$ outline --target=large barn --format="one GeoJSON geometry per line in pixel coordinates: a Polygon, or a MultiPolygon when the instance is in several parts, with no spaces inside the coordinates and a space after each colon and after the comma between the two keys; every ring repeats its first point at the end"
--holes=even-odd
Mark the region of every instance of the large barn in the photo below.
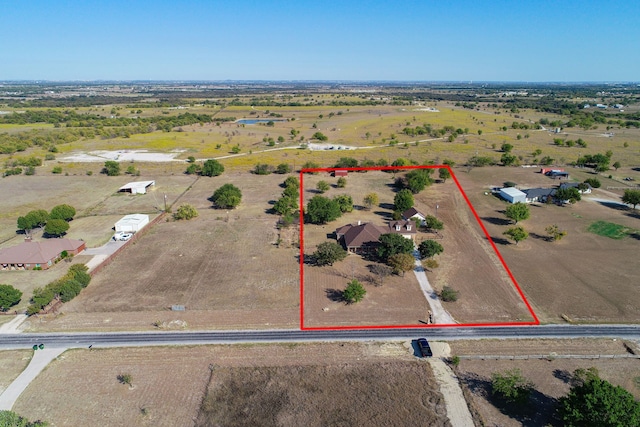
{"type": "Polygon", "coordinates": [[[128,192],[132,194],[146,194],[148,188],[155,185],[155,181],[141,181],[137,182],[132,182],[128,183],[121,187],[118,191],[121,192],[128,192]]]}
{"type": "Polygon", "coordinates": [[[503,188],[499,190],[499,195],[504,199],[511,203],[515,203],[519,202],[526,203],[526,194],[523,192],[513,187],[506,187],[508,188],[503,188]]]}
{"type": "Polygon", "coordinates": [[[4,271],[15,270],[28,270],[39,269],[46,270],[62,257],[63,251],[70,255],[77,255],[81,252],[86,249],[86,243],[80,240],[66,239],[49,239],[39,242],[28,240],[16,246],[0,249],[0,270],[4,271]]]}

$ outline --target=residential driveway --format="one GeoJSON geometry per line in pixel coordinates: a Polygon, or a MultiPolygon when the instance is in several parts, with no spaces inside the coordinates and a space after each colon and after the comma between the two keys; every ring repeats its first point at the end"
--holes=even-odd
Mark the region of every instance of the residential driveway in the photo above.
{"type": "Polygon", "coordinates": [[[445,405],[448,417],[452,425],[458,427],[474,426],[473,420],[464,397],[457,377],[446,363],[441,359],[432,357],[428,360],[445,401],[445,405]]]}
{"type": "Polygon", "coordinates": [[[92,259],[87,262],[86,265],[90,271],[97,267],[97,266],[101,264],[111,255],[128,242],[126,241],[117,241],[111,240],[104,245],[100,247],[86,249],[81,255],[93,255],[92,259]]]}
{"type": "Polygon", "coordinates": [[[15,402],[20,395],[45,367],[54,359],[64,352],[67,348],[46,348],[41,350],[36,350],[29,364],[25,369],[0,395],[0,410],[11,410],[15,402]]]}
{"type": "Polygon", "coordinates": [[[28,317],[26,314],[17,314],[15,318],[10,321],[0,325],[0,334],[20,333],[21,331],[19,327],[28,317]]]}
{"type": "Polygon", "coordinates": [[[416,258],[414,272],[419,283],[422,291],[430,306],[433,318],[433,323],[440,324],[455,324],[456,322],[452,317],[443,307],[435,291],[431,286],[427,278],[424,268],[421,263],[420,255],[417,249],[413,252],[415,260],[416,258]]]}

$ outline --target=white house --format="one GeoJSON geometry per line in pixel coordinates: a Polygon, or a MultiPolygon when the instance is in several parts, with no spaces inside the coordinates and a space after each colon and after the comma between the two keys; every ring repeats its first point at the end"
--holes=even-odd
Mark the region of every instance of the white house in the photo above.
{"type": "Polygon", "coordinates": [[[499,190],[499,195],[503,198],[509,202],[514,204],[518,202],[526,203],[526,194],[523,192],[513,187],[506,187],[508,188],[503,188],[499,190]]]}
{"type": "Polygon", "coordinates": [[[117,222],[115,224],[115,232],[121,232],[134,233],[139,231],[145,226],[149,223],[149,216],[144,214],[132,214],[125,216],[117,222]]]}
{"type": "Polygon", "coordinates": [[[132,182],[128,183],[121,187],[118,191],[121,192],[129,192],[133,194],[146,194],[148,188],[155,185],[155,181],[141,181],[137,182],[132,182]]]}
{"type": "Polygon", "coordinates": [[[410,220],[415,218],[419,219],[419,220],[421,224],[425,222],[426,218],[426,216],[422,213],[413,207],[411,207],[402,213],[402,217],[406,220],[410,220]]]}

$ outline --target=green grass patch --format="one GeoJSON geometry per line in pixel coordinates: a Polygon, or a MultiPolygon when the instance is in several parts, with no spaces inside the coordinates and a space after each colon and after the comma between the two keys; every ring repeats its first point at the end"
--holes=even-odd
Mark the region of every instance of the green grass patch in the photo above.
{"type": "Polygon", "coordinates": [[[589,226],[587,230],[595,234],[607,237],[614,239],[621,239],[632,233],[637,232],[634,229],[617,224],[609,222],[603,221],[596,221],[589,226]]]}

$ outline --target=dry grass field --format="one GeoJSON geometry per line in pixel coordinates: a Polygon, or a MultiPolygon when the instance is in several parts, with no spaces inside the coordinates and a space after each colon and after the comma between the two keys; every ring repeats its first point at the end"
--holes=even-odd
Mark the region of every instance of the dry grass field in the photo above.
{"type": "MultiPolygon", "coordinates": [[[[438,291],[448,284],[460,292],[459,300],[454,303],[444,303],[445,307],[459,323],[469,323],[531,321],[533,320],[504,269],[486,239],[454,182],[450,180],[445,183],[437,183],[415,196],[416,208],[428,215],[435,215],[435,206],[439,204],[438,217],[446,224],[441,243],[445,249],[444,253],[437,257],[440,267],[426,273],[431,284],[438,291]]],[[[376,286],[376,279],[366,267],[372,263],[353,253],[345,260],[330,267],[305,266],[305,326],[384,325],[416,325],[425,320],[429,308],[412,271],[402,276],[389,276],[382,286],[376,286]],[[343,289],[352,277],[359,279],[367,290],[367,296],[359,304],[347,305],[335,299],[335,291],[343,289]]],[[[333,239],[330,235],[337,227],[359,221],[385,225],[391,216],[394,194],[390,186],[393,182],[393,173],[373,172],[349,174],[346,189],[332,188],[324,195],[330,197],[340,194],[354,195],[354,203],[361,206],[364,195],[374,191],[379,195],[380,205],[371,210],[357,209],[326,225],[304,224],[305,254],[312,254],[319,243],[333,239]]],[[[334,184],[337,179],[324,174],[304,176],[305,196],[307,200],[316,194],[315,185],[321,179],[334,184]]],[[[420,241],[432,237],[430,233],[419,232],[415,240],[420,241]]]]}
{"type": "Polygon", "coordinates": [[[32,355],[32,350],[8,350],[6,351],[0,351],[0,365],[3,369],[0,369],[0,393],[2,393],[11,383],[25,368],[31,359],[32,355]]]}
{"type": "Polygon", "coordinates": [[[85,424],[89,420],[111,426],[146,425],[162,426],[215,425],[249,425],[243,420],[275,420],[265,425],[302,425],[328,425],[319,420],[334,421],[341,425],[359,424],[361,420],[377,420],[376,425],[392,425],[405,420],[429,420],[429,425],[448,425],[443,401],[428,364],[415,360],[409,343],[327,343],[323,344],[254,345],[72,350],[65,352],[37,377],[19,398],[13,409],[22,415],[34,419],[45,419],[57,426],[85,424]],[[119,383],[117,377],[122,374],[131,374],[133,387],[119,383]],[[220,405],[211,406],[205,394],[219,401],[220,405]],[[214,410],[220,406],[229,412],[221,414],[214,410]],[[237,411],[241,411],[243,417],[233,417],[237,411]]]}
{"type": "Polygon", "coordinates": [[[91,284],[76,299],[65,305],[60,316],[49,321],[33,322],[34,327],[54,329],[105,327],[111,329],[150,329],[156,323],[176,321],[186,322],[187,327],[197,325],[202,328],[235,327],[293,326],[298,323],[298,296],[299,270],[296,257],[297,248],[277,247],[278,231],[275,227],[277,216],[266,212],[271,208],[269,202],[278,198],[282,190],[279,185],[285,178],[279,175],[260,177],[246,173],[199,179],[182,197],[177,204],[190,203],[198,209],[199,217],[190,221],[169,221],[159,223],[130,245],[108,266],[94,277],[91,284]],[[208,199],[217,187],[230,182],[239,187],[243,194],[243,201],[236,210],[214,210],[208,199]],[[173,313],[167,310],[172,305],[185,305],[187,312],[173,313]]]}
{"type": "MultiPolygon", "coordinates": [[[[640,281],[640,265],[637,261],[638,240],[631,235],[620,240],[616,240],[590,233],[586,230],[593,222],[602,220],[623,225],[633,229],[640,229],[639,216],[630,210],[614,205],[591,200],[589,198],[618,201],[621,191],[616,192],[598,189],[573,206],[531,205],[531,218],[520,223],[531,235],[517,246],[508,242],[502,234],[509,226],[503,213],[507,203],[493,196],[484,194],[492,186],[507,181],[516,182],[520,188],[549,187],[558,183],[538,173],[536,169],[495,167],[474,169],[470,173],[458,172],[457,176],[486,226],[489,232],[539,317],[546,322],[558,322],[563,315],[576,322],[637,322],[640,315],[640,295],[637,291],[637,285],[640,281]],[[560,242],[549,242],[546,238],[545,227],[555,224],[569,233],[560,242]]],[[[580,181],[593,175],[579,170],[570,169],[571,177],[580,181]]],[[[615,183],[599,176],[604,188],[615,183]]]]}

